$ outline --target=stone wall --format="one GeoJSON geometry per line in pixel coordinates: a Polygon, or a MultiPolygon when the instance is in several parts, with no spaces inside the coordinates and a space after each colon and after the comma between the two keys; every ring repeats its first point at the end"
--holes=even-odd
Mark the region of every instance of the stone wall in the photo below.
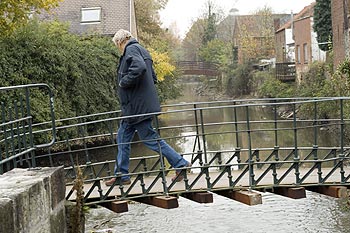
{"type": "Polygon", "coordinates": [[[0,176],[0,232],[17,233],[17,232],[36,233],[66,233],[65,194],[64,172],[62,167],[57,168],[43,168],[35,170],[20,169],[16,168],[0,176]]]}

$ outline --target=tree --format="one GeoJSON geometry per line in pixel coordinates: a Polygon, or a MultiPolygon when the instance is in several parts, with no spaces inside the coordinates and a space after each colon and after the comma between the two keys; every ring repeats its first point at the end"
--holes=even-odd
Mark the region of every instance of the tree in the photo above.
{"type": "MultiPolygon", "coordinates": [[[[33,83],[47,83],[53,89],[55,96],[55,110],[57,119],[88,114],[109,111],[118,109],[117,99],[115,95],[115,78],[116,62],[119,56],[115,47],[109,38],[94,36],[84,37],[68,33],[68,25],[64,25],[57,22],[47,23],[42,23],[34,20],[9,35],[0,37],[0,74],[1,72],[0,81],[3,86],[11,86],[28,84],[33,83]]],[[[33,104],[33,122],[42,122],[49,119],[47,106],[37,104],[33,104]]]]}
{"type": "Polygon", "coordinates": [[[171,65],[170,63],[170,59],[167,53],[160,53],[151,49],[150,52],[154,62],[154,68],[157,75],[158,81],[163,81],[167,78],[165,77],[172,77],[174,76],[175,66],[171,65]]]}
{"type": "Polygon", "coordinates": [[[28,22],[28,19],[32,16],[30,14],[39,13],[43,10],[48,11],[53,8],[56,7],[61,0],[0,0],[0,30],[1,34],[10,33],[20,26],[28,22]]]}
{"type": "Polygon", "coordinates": [[[205,26],[205,20],[203,19],[197,19],[192,25],[189,31],[182,42],[182,48],[184,56],[183,60],[195,61],[199,60],[199,50],[202,45],[202,39],[204,34],[205,26]]]}
{"type": "Polygon", "coordinates": [[[164,8],[168,0],[135,0],[135,10],[136,18],[138,29],[138,34],[140,42],[147,46],[151,46],[153,41],[161,38],[164,32],[160,25],[161,25],[158,13],[160,9],[164,8]]]}
{"type": "Polygon", "coordinates": [[[222,41],[217,39],[213,39],[206,44],[206,46],[202,46],[199,52],[200,57],[202,61],[211,62],[222,64],[227,64],[227,62],[226,57],[227,57],[225,52],[227,51],[226,46],[226,44],[222,41]]]}
{"type": "Polygon", "coordinates": [[[239,38],[239,47],[242,55],[243,61],[254,61],[258,60],[262,58],[271,58],[274,54],[274,49],[275,45],[274,36],[273,24],[274,22],[272,14],[272,9],[265,6],[264,8],[260,9],[253,15],[248,15],[239,17],[238,21],[239,31],[238,40],[239,38]]]}
{"type": "MultiPolygon", "coordinates": [[[[223,14],[220,8],[215,5],[212,0],[207,0],[205,4],[205,12],[193,23],[182,44],[182,48],[184,52],[185,58],[187,60],[197,61],[198,60],[205,60],[209,62],[210,57],[208,53],[209,51],[213,51],[213,44],[217,44],[218,40],[210,44],[210,42],[218,38],[217,31],[218,22],[219,22],[223,14]]],[[[222,49],[220,47],[216,52],[222,49]]],[[[217,60],[217,57],[211,61],[217,60]]]]}
{"type": "Polygon", "coordinates": [[[215,39],[217,35],[216,26],[216,14],[212,12],[213,4],[211,1],[208,1],[208,15],[206,21],[206,25],[203,36],[202,41],[203,41],[203,45],[205,45],[210,41],[215,39]]]}
{"type": "Polygon", "coordinates": [[[138,38],[141,44],[142,44],[150,50],[154,62],[155,70],[159,81],[157,88],[161,102],[163,102],[168,99],[176,98],[179,94],[179,89],[176,85],[176,80],[178,75],[172,63],[173,59],[171,55],[176,56],[172,51],[179,46],[179,39],[166,30],[162,29],[160,26],[159,14],[158,13],[160,9],[164,8],[168,0],[136,0],[135,3],[136,19],[138,27],[138,38]]]}
{"type": "Polygon", "coordinates": [[[328,51],[331,47],[327,44],[332,42],[332,26],[331,5],[331,0],[316,0],[316,4],[314,8],[314,23],[313,28],[314,30],[317,34],[317,40],[319,44],[319,48],[324,51],[328,51]]]}

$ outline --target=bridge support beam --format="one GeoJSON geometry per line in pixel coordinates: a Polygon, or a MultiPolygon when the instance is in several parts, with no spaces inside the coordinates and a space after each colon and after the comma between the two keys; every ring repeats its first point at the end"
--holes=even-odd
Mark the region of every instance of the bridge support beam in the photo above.
{"type": "Polygon", "coordinates": [[[109,202],[103,203],[100,205],[116,213],[121,213],[128,212],[128,205],[127,201],[112,201],[114,202],[109,202]]]}
{"type": "Polygon", "coordinates": [[[181,196],[183,197],[199,203],[213,203],[213,194],[208,192],[193,192],[189,193],[182,193],[181,196]]]}
{"type": "Polygon", "coordinates": [[[311,187],[307,187],[307,190],[315,192],[329,196],[337,198],[346,198],[347,196],[347,187],[343,186],[309,186],[311,187]]]}
{"type": "Polygon", "coordinates": [[[179,206],[177,197],[169,196],[156,196],[154,197],[146,197],[136,198],[135,201],[143,203],[166,209],[171,209],[176,208],[179,206]]]}
{"type": "Polygon", "coordinates": [[[218,191],[214,191],[215,193],[228,198],[235,200],[248,205],[255,205],[262,204],[262,198],[261,194],[256,192],[250,191],[241,191],[225,190],[222,190],[218,191]]]}
{"type": "Polygon", "coordinates": [[[275,187],[270,191],[273,193],[283,196],[291,198],[296,199],[306,198],[306,192],[304,187],[275,187]]]}

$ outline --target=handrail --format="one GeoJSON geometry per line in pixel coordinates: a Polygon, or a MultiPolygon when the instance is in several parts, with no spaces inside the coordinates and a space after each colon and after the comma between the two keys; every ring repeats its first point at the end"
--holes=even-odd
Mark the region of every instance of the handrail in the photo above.
{"type": "MultiPolygon", "coordinates": [[[[167,176],[175,170],[180,170],[165,165],[161,155],[155,154],[146,155],[141,152],[130,160],[130,172],[133,182],[129,187],[118,187],[117,199],[128,199],[149,196],[161,193],[168,195],[179,192],[191,192],[201,180],[205,180],[205,190],[228,189],[237,189],[242,179],[249,178],[249,184],[243,188],[252,189],[262,184],[265,177],[271,180],[270,186],[277,187],[288,177],[292,177],[294,185],[308,185],[307,180],[313,172],[317,172],[318,184],[326,184],[335,180],[329,179],[335,174],[340,176],[335,182],[340,184],[350,181],[350,171],[345,165],[350,159],[350,144],[344,138],[346,126],[350,124],[348,110],[344,108],[350,102],[350,97],[331,97],[309,98],[240,99],[206,102],[185,103],[162,106],[162,112],[121,117],[119,110],[55,120],[61,124],[56,128],[58,135],[54,143],[36,154],[36,158],[42,165],[51,166],[65,165],[67,185],[71,185],[76,175],[76,167],[80,165],[86,178],[86,186],[91,185],[84,198],[88,201],[94,191],[98,190],[99,195],[95,202],[105,202],[115,187],[105,188],[101,183],[103,179],[112,177],[121,178],[120,174],[114,174],[115,154],[118,146],[116,140],[118,123],[130,117],[152,115],[159,118],[156,130],[160,133],[160,137],[175,145],[180,141],[186,141],[189,145],[179,152],[193,163],[193,172],[191,180],[185,177],[184,182],[175,185],[167,176]],[[322,128],[332,127],[339,132],[337,140],[332,144],[322,144],[319,139],[322,128]],[[332,103],[337,109],[327,117],[318,117],[319,105],[332,103]],[[298,118],[298,107],[307,106],[310,113],[308,118],[298,118]],[[288,109],[290,118],[282,118],[278,112],[281,107],[288,109]],[[254,112],[259,109],[269,113],[266,119],[254,112]],[[309,136],[306,141],[301,141],[300,135],[307,132],[309,136]],[[218,111],[224,118],[210,117],[218,111]],[[265,138],[264,143],[257,144],[257,138],[265,138]],[[220,186],[220,180],[225,180],[227,186],[220,186]],[[173,124],[166,123],[168,119],[175,119],[173,124]],[[156,189],[156,183],[161,183],[161,190],[156,189]],[[224,141],[230,141],[223,146],[224,141]],[[147,184],[146,179],[152,180],[147,184]],[[179,191],[178,186],[184,187],[179,191]],[[282,139],[287,135],[287,140],[282,139]],[[135,194],[136,190],[142,190],[135,194]]],[[[8,123],[3,122],[0,127],[0,151],[2,153],[1,143],[12,149],[11,141],[21,138],[24,133],[14,134],[10,125],[21,122],[13,119],[8,123]]],[[[36,129],[31,132],[29,125],[20,129],[34,135],[44,133],[52,130],[41,126],[52,125],[50,121],[32,125],[36,129]]],[[[12,154],[8,154],[6,162],[10,163],[15,159],[12,154]]],[[[136,139],[131,143],[133,147],[145,141],[136,139]]]]}
{"type": "Polygon", "coordinates": [[[5,92],[14,92],[12,95],[11,93],[7,96],[15,96],[19,99],[15,101],[12,99],[8,102],[1,102],[1,115],[2,121],[0,124],[0,174],[4,172],[3,165],[6,165],[7,170],[11,169],[11,166],[16,167],[17,163],[16,159],[19,159],[21,165],[25,159],[29,164],[28,154],[31,154],[31,162],[30,166],[36,166],[35,157],[33,153],[35,150],[53,146],[56,140],[56,123],[54,105],[54,96],[50,87],[47,84],[39,83],[37,84],[32,84],[4,87],[0,87],[0,93],[5,92]],[[51,139],[48,143],[36,144],[33,138],[34,133],[33,130],[33,118],[31,112],[31,90],[35,88],[40,88],[45,89],[49,97],[50,121],[45,123],[51,125],[50,131],[52,132],[51,139]]]}

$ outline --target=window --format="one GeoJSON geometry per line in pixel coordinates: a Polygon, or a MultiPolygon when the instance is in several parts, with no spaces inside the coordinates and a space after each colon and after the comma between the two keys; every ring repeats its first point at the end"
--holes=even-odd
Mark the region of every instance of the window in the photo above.
{"type": "Polygon", "coordinates": [[[300,46],[299,45],[295,46],[297,47],[296,52],[297,52],[296,57],[296,62],[299,63],[300,63],[301,58],[300,51],[300,46]]]}
{"type": "Polygon", "coordinates": [[[303,45],[303,52],[304,56],[303,59],[304,57],[304,62],[305,64],[308,63],[308,47],[306,43],[304,44],[303,45]]]}
{"type": "Polygon", "coordinates": [[[100,23],[101,19],[101,7],[93,7],[91,8],[82,8],[81,11],[81,23],[100,23]]]}

